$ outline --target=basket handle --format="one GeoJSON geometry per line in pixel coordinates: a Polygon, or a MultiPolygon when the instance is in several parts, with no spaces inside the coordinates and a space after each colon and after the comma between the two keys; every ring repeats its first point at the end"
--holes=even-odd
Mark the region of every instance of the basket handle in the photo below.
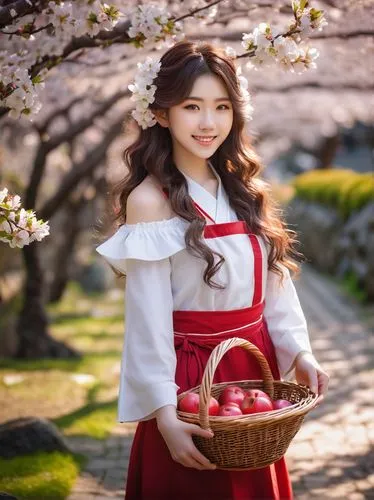
{"type": "Polygon", "coordinates": [[[270,368],[266,359],[260,350],[252,343],[242,338],[234,337],[221,342],[221,343],[214,348],[208,360],[203,376],[199,391],[199,414],[200,426],[204,429],[210,429],[208,411],[212,385],[215,372],[219,363],[226,352],[236,346],[244,348],[255,356],[261,368],[263,377],[263,385],[264,391],[268,393],[271,398],[273,398],[274,390],[274,380],[270,368]]]}

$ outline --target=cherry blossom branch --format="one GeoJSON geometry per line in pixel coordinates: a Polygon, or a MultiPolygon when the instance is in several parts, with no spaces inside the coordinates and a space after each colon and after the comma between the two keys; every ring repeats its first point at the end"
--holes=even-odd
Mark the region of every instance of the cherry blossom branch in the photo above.
{"type": "MultiPolygon", "coordinates": [[[[96,118],[103,115],[115,104],[129,93],[127,89],[118,92],[104,101],[87,116],[78,121],[72,125],[65,131],[50,137],[48,141],[41,141],[38,149],[36,153],[28,187],[25,197],[25,206],[28,208],[35,206],[39,187],[46,165],[46,158],[49,153],[65,142],[70,142],[73,138],[82,133],[91,126],[96,118]]],[[[50,116],[39,130],[40,135],[46,132],[46,127],[52,121],[50,116]]]]}
{"type": "Polygon", "coordinates": [[[187,14],[181,16],[177,18],[170,18],[172,19],[176,22],[179,22],[189,17],[194,16],[198,13],[206,10],[222,2],[224,0],[216,0],[206,5],[199,8],[197,8],[191,11],[187,14]]]}
{"type": "Polygon", "coordinates": [[[300,82],[284,86],[274,87],[252,86],[251,89],[254,93],[283,93],[292,92],[293,90],[309,88],[320,89],[327,89],[330,91],[350,91],[374,92],[374,85],[369,85],[347,84],[344,83],[340,84],[330,84],[322,83],[318,81],[310,81],[308,82],[300,82]]]}
{"type": "Polygon", "coordinates": [[[46,201],[39,211],[40,214],[43,218],[48,219],[52,217],[66,199],[66,194],[72,190],[81,180],[90,175],[100,162],[104,160],[109,146],[112,142],[120,133],[122,129],[124,120],[127,115],[128,111],[122,115],[110,126],[101,142],[90,151],[87,154],[81,162],[74,164],[72,168],[62,181],[59,188],[52,198],[46,201]]]}
{"type": "Polygon", "coordinates": [[[17,247],[21,248],[35,240],[40,241],[49,234],[49,225],[41,219],[37,220],[35,213],[31,210],[26,210],[21,207],[21,198],[17,195],[12,195],[8,193],[8,189],[4,188],[0,193],[0,241],[8,243],[11,248],[17,247]]]}
{"type": "Polygon", "coordinates": [[[29,31],[24,31],[20,29],[14,32],[6,32],[0,29],[0,33],[5,34],[3,35],[18,36],[25,37],[25,35],[29,36],[35,34],[53,27],[53,25],[54,24],[50,23],[46,25],[41,27],[34,30],[30,29],[29,31]]]}
{"type": "Polygon", "coordinates": [[[48,4],[48,0],[35,0],[31,1],[25,0],[17,0],[8,5],[4,7],[0,7],[0,29],[12,23],[14,20],[24,16],[30,13],[39,12],[48,4]],[[17,14],[12,16],[12,12],[17,14]]]}

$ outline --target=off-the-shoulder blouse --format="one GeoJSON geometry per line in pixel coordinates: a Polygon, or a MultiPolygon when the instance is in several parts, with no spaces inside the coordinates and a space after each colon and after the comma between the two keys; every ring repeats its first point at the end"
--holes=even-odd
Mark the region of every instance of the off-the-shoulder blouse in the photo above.
{"type": "MultiPolygon", "coordinates": [[[[247,235],[239,234],[204,240],[210,247],[224,256],[225,261],[218,273],[214,276],[214,281],[226,285],[224,290],[211,289],[202,279],[207,262],[187,252],[184,235],[189,223],[178,217],[165,220],[122,225],[113,236],[95,249],[113,266],[126,274],[125,309],[125,333],[121,366],[118,407],[118,422],[125,422],[151,419],[155,410],[169,404],[176,406],[178,387],[175,382],[176,356],[174,347],[172,314],[174,310],[229,310],[249,307],[253,296],[253,269],[254,255],[247,235]]],[[[262,237],[257,236],[263,256],[263,298],[265,302],[264,315],[276,353],[279,368],[282,378],[291,379],[295,371],[290,369],[297,354],[302,350],[312,351],[305,318],[294,285],[287,268],[282,266],[285,278],[282,287],[278,275],[267,269],[268,246],[262,237]]],[[[184,173],[187,180],[189,195],[217,224],[239,220],[230,204],[220,178],[213,165],[209,164],[218,181],[217,198],[184,173]]]]}

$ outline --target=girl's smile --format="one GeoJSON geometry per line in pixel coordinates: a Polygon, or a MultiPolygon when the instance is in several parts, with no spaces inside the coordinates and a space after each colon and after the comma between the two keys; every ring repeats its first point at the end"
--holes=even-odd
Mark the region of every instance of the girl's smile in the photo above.
{"type": "Polygon", "coordinates": [[[195,135],[191,136],[201,145],[205,147],[212,145],[217,136],[193,136],[195,135]]]}

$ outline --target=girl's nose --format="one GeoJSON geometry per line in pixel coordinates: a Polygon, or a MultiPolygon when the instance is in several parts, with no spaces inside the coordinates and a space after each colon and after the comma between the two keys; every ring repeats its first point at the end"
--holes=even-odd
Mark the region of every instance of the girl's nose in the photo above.
{"type": "Polygon", "coordinates": [[[214,128],[215,124],[214,119],[213,112],[209,110],[207,110],[202,113],[200,123],[200,128],[203,129],[210,129],[214,128]]]}

